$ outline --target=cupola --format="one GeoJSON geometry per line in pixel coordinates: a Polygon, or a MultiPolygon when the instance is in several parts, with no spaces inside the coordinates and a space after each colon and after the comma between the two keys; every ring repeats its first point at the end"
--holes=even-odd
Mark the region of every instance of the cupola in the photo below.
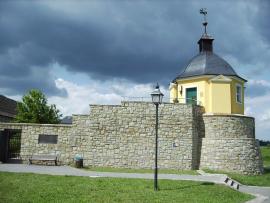
{"type": "Polygon", "coordinates": [[[200,13],[204,15],[204,22],[202,23],[204,27],[204,32],[198,42],[199,48],[199,53],[190,60],[188,64],[183,70],[172,82],[170,86],[170,98],[171,102],[177,102],[182,103],[195,104],[204,106],[206,112],[213,113],[244,114],[244,83],[248,81],[238,75],[229,63],[213,52],[213,44],[214,38],[207,33],[207,25],[206,16],[207,12],[206,9],[201,9],[200,13]]]}

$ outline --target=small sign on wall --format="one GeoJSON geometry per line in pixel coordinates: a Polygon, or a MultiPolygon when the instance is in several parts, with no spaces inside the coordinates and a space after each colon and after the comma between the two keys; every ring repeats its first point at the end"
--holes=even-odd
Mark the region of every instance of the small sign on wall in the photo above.
{"type": "Polygon", "coordinates": [[[59,135],[51,135],[43,134],[39,134],[38,143],[41,144],[57,144],[58,136],[59,135]]]}

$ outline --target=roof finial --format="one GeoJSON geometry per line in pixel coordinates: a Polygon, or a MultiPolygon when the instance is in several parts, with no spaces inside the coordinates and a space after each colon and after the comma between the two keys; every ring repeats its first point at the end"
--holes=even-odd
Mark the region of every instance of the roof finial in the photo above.
{"type": "Polygon", "coordinates": [[[204,27],[204,31],[206,35],[207,33],[206,29],[208,22],[207,24],[206,18],[207,12],[206,8],[201,8],[200,10],[200,14],[203,14],[204,16],[204,22],[202,23],[204,27]]]}

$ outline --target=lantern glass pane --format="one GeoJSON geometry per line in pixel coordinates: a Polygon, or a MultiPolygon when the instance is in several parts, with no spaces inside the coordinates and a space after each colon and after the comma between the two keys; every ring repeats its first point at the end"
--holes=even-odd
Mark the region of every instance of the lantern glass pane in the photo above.
{"type": "Polygon", "coordinates": [[[152,95],[152,102],[156,104],[157,103],[159,103],[159,95],[152,95]]]}
{"type": "Polygon", "coordinates": [[[163,95],[160,95],[160,104],[161,104],[163,99],[163,95]]]}

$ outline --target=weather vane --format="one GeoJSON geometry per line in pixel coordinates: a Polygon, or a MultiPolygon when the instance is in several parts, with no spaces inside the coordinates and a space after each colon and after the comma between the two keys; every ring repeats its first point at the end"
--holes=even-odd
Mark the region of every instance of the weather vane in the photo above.
{"type": "Polygon", "coordinates": [[[206,29],[208,22],[207,24],[206,18],[207,12],[206,8],[201,8],[200,10],[200,14],[204,15],[204,20],[203,25],[205,29],[204,30],[206,35],[207,33],[206,29]]]}

